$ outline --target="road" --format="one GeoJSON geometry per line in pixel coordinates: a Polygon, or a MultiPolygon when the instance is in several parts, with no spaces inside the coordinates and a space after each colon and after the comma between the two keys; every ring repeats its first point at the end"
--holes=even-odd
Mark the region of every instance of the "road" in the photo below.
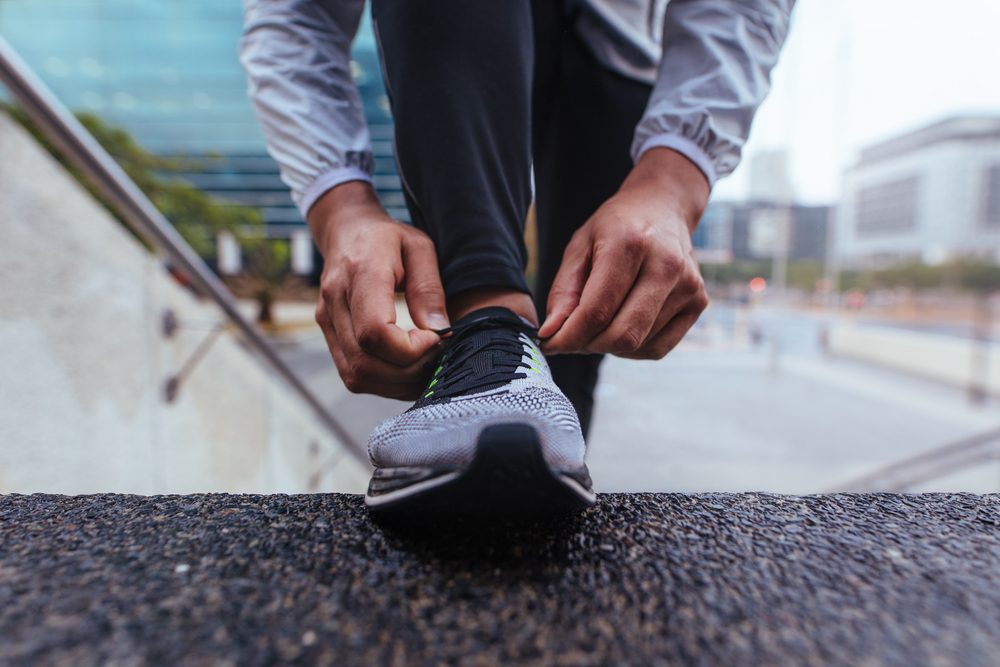
{"type": "MultiPolygon", "coordinates": [[[[756,491],[810,493],[840,488],[847,482],[884,465],[999,426],[998,403],[972,404],[961,390],[847,360],[827,358],[818,342],[826,316],[783,308],[758,306],[745,310],[713,305],[690,336],[664,360],[644,363],[609,357],[603,366],[593,430],[589,442],[589,464],[599,491],[756,491]],[[747,333],[755,328],[761,333],[760,345],[753,345],[747,333]]],[[[282,345],[284,355],[339,416],[348,416],[349,429],[361,442],[379,421],[408,407],[405,403],[349,394],[340,383],[317,329],[282,345]]],[[[1000,485],[1000,466],[993,464],[935,480],[912,490],[996,491],[1000,485]]]]}

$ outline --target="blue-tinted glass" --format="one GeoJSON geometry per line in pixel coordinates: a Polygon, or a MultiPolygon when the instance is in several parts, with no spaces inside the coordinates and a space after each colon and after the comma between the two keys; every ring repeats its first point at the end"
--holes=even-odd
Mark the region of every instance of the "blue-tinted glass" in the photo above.
{"type": "MultiPolygon", "coordinates": [[[[264,207],[265,219],[272,225],[301,224],[285,188],[277,179],[277,167],[266,155],[264,141],[247,97],[245,77],[236,55],[242,27],[241,4],[236,0],[0,0],[0,32],[71,110],[94,112],[108,123],[126,128],[146,148],[159,154],[220,154],[225,158],[221,163],[229,172],[225,181],[190,174],[186,175],[210,192],[238,201],[264,207]]],[[[392,126],[369,18],[364,17],[351,57],[356,61],[357,81],[371,127],[377,167],[376,186],[385,203],[398,208],[392,212],[403,216],[400,187],[391,150],[392,126]]]]}

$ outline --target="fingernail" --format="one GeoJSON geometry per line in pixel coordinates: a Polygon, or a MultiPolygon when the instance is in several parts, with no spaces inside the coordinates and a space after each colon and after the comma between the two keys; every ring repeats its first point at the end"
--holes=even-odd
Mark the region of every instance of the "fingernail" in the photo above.
{"type": "Polygon", "coordinates": [[[447,328],[450,326],[448,318],[441,313],[430,313],[427,317],[427,321],[430,327],[437,330],[447,328]]]}

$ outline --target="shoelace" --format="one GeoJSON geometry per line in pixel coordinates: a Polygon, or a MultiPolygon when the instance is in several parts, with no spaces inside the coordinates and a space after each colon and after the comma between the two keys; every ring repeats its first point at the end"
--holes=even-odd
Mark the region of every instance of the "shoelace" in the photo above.
{"type": "Polygon", "coordinates": [[[431,380],[418,403],[422,403],[494,388],[519,377],[526,377],[526,373],[518,371],[522,363],[524,348],[518,332],[523,333],[533,338],[537,334],[533,326],[518,320],[486,316],[462,322],[449,328],[436,331],[442,337],[447,335],[446,346],[431,380]]]}

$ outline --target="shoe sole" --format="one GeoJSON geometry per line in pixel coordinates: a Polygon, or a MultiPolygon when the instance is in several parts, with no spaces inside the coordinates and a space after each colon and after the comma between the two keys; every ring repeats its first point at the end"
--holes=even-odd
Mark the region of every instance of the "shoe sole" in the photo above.
{"type": "Polygon", "coordinates": [[[537,431],[529,424],[511,423],[485,427],[478,437],[475,456],[464,470],[437,470],[410,468],[381,468],[376,470],[366,495],[366,504],[371,512],[379,514],[420,513],[558,514],[582,511],[597,502],[585,466],[579,471],[569,472],[553,469],[545,460],[537,431]]]}

